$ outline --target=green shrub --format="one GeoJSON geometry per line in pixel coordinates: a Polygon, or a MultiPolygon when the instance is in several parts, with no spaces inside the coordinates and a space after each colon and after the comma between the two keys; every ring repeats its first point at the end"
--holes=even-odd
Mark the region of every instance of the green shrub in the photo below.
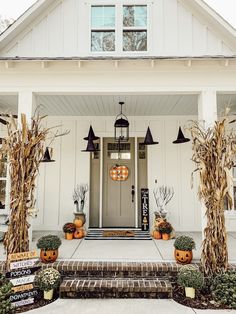
{"type": "Polygon", "coordinates": [[[61,279],[60,273],[55,269],[53,268],[48,268],[43,270],[38,273],[35,280],[36,286],[40,289],[44,291],[49,291],[49,290],[57,288],[60,285],[61,279]]]}
{"type": "Polygon", "coordinates": [[[1,273],[0,276],[0,314],[2,314],[11,313],[11,309],[10,296],[12,293],[12,285],[1,273]]]}
{"type": "Polygon", "coordinates": [[[59,248],[61,244],[61,241],[59,237],[55,235],[48,235],[40,238],[37,243],[37,247],[46,251],[49,250],[55,250],[59,248]]]}
{"type": "Polygon", "coordinates": [[[181,236],[177,237],[174,243],[174,245],[175,249],[185,251],[191,251],[196,248],[196,245],[194,241],[191,237],[187,236],[181,236]]]}
{"type": "Polygon", "coordinates": [[[204,283],[204,277],[203,275],[197,267],[193,265],[185,265],[181,267],[179,271],[177,281],[180,286],[185,287],[189,287],[197,289],[201,289],[203,287],[204,283]]]}
{"type": "Polygon", "coordinates": [[[223,305],[226,305],[232,308],[236,309],[236,271],[228,271],[228,272],[221,274],[218,275],[214,278],[213,283],[211,288],[213,297],[214,297],[214,300],[223,305]]]}
{"type": "Polygon", "coordinates": [[[159,227],[159,231],[162,233],[170,234],[171,233],[173,229],[172,225],[168,222],[164,221],[165,222],[160,223],[159,227]]]}

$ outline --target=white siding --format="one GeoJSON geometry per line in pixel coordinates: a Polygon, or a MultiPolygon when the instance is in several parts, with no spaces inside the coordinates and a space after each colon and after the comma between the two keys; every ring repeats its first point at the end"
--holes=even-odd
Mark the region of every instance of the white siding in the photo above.
{"type": "MultiPolygon", "coordinates": [[[[142,55],[159,56],[191,56],[214,55],[231,55],[236,53],[235,49],[231,47],[224,36],[215,30],[211,22],[189,7],[188,1],[167,0],[145,1],[125,0],[121,1],[110,0],[108,4],[115,4],[130,3],[128,4],[147,3],[149,6],[149,21],[150,27],[149,31],[150,49],[142,55]]],[[[90,7],[91,3],[107,3],[102,0],[94,2],[85,2],[81,0],[65,0],[63,1],[55,1],[51,7],[41,15],[18,36],[1,52],[0,56],[41,57],[70,57],[75,56],[82,57],[94,55],[98,57],[98,53],[92,54],[90,51],[90,7]]],[[[120,56],[125,55],[121,50],[107,55],[120,56]]]]}
{"type": "MultiPolygon", "coordinates": [[[[39,214],[34,223],[34,228],[38,230],[60,230],[63,224],[68,221],[72,221],[74,207],[72,199],[72,194],[75,183],[89,182],[89,171],[90,157],[88,153],[80,152],[85,149],[86,143],[83,138],[87,134],[90,123],[92,124],[96,134],[103,136],[113,136],[113,117],[85,117],[81,118],[75,117],[67,117],[62,119],[62,117],[50,117],[48,120],[48,126],[62,124],[61,130],[67,129],[71,130],[70,134],[64,137],[56,139],[54,143],[54,153],[55,163],[42,164],[40,167],[40,173],[38,184],[37,205],[39,209],[39,214]]],[[[148,183],[150,191],[150,202],[151,218],[153,218],[153,213],[156,209],[153,194],[153,190],[156,178],[160,185],[164,184],[173,186],[175,191],[175,195],[169,206],[171,212],[170,219],[176,230],[189,231],[200,231],[200,212],[196,195],[196,189],[191,190],[190,181],[191,173],[193,169],[193,165],[191,161],[191,144],[175,145],[171,143],[176,138],[179,125],[183,126],[187,124],[187,118],[179,117],[164,117],[161,119],[157,117],[128,117],[131,124],[131,136],[136,136],[140,137],[145,135],[147,125],[150,125],[154,138],[160,140],[160,145],[149,147],[148,152],[148,183]]],[[[86,210],[88,215],[89,203],[87,205],[86,210]]]]}

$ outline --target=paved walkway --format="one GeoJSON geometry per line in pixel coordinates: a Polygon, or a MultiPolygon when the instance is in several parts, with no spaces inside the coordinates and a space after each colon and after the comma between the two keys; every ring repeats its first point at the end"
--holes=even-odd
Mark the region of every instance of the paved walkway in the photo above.
{"type": "Polygon", "coordinates": [[[202,313],[211,314],[236,313],[234,310],[230,311],[214,310],[197,310],[185,307],[179,304],[172,300],[159,300],[133,299],[97,300],[93,299],[87,300],[64,300],[60,299],[55,302],[45,307],[27,312],[27,313],[32,314],[36,313],[49,314],[81,313],[86,314],[147,314],[145,313],[152,314],[198,314],[202,313]]]}
{"type": "MultiPolygon", "coordinates": [[[[59,250],[59,258],[64,259],[93,260],[118,260],[163,261],[163,260],[168,261],[174,260],[173,253],[173,246],[174,240],[165,241],[161,240],[151,240],[149,241],[133,240],[82,240],[74,239],[70,241],[64,239],[63,234],[59,233],[62,240],[62,245],[59,250]]],[[[236,233],[230,233],[228,236],[229,258],[230,262],[236,262],[236,233]]],[[[201,249],[201,233],[183,233],[193,237],[196,243],[197,249],[193,252],[194,256],[194,260],[199,260],[201,249]]],[[[55,232],[35,232],[33,238],[33,243],[31,249],[35,249],[38,238],[45,234],[55,234],[55,232]]],[[[5,260],[6,258],[4,252],[2,243],[0,243],[0,260],[5,260]]]]}

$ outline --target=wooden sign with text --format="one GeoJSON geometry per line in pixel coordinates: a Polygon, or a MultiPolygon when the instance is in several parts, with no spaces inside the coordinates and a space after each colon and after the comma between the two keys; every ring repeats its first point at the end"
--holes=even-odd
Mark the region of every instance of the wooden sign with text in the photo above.
{"type": "Polygon", "coordinates": [[[10,264],[10,270],[12,270],[24,268],[33,267],[38,261],[38,260],[36,257],[35,259],[31,259],[22,261],[12,262],[10,264]]]}
{"type": "Polygon", "coordinates": [[[149,190],[147,189],[141,189],[141,215],[142,231],[149,231],[149,190]]]}
{"type": "Polygon", "coordinates": [[[10,279],[10,281],[13,285],[14,286],[22,285],[26,284],[33,283],[35,278],[35,275],[31,275],[29,276],[23,277],[12,279],[10,279]]]}
{"type": "Polygon", "coordinates": [[[26,291],[30,290],[34,288],[33,284],[27,284],[25,285],[17,286],[12,288],[12,289],[14,292],[15,293],[19,292],[26,291]]]}
{"type": "Polygon", "coordinates": [[[39,297],[40,293],[39,290],[35,289],[34,290],[28,291],[23,292],[14,294],[10,296],[10,301],[12,302],[16,302],[22,300],[24,300],[30,298],[34,298],[34,299],[39,297]]]}
{"type": "Polygon", "coordinates": [[[8,256],[8,260],[11,261],[24,260],[29,259],[36,258],[38,254],[37,255],[37,251],[31,251],[27,252],[17,253],[9,254],[8,256]]]}
{"type": "Polygon", "coordinates": [[[22,306],[29,305],[34,303],[34,298],[30,298],[28,299],[15,302],[12,302],[11,304],[13,308],[22,306]]]}

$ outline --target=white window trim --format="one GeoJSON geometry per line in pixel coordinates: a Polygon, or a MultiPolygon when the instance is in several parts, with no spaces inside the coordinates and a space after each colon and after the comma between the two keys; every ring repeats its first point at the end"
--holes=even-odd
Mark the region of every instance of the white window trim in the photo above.
{"type": "MultiPolygon", "coordinates": [[[[112,0],[108,2],[104,0],[94,0],[89,2],[88,1],[89,9],[89,30],[88,28],[89,33],[88,54],[91,56],[103,56],[101,57],[110,56],[146,56],[151,54],[152,48],[151,37],[152,39],[151,32],[152,19],[151,12],[151,7],[154,3],[152,1],[148,1],[138,0],[132,3],[130,0],[123,0],[118,4],[112,0]],[[92,51],[91,49],[92,31],[96,29],[92,27],[92,6],[115,6],[115,12],[116,10],[115,19],[115,51],[92,51]],[[123,5],[143,5],[147,6],[147,27],[133,27],[123,28],[123,5]],[[140,30],[144,29],[147,30],[147,51],[123,51],[123,30],[126,29],[134,30],[134,29],[140,30]]],[[[97,28],[97,30],[102,30],[103,28],[97,28]]],[[[104,31],[109,29],[104,27],[104,31]]],[[[110,29],[113,30],[112,26],[110,29]]]]}

